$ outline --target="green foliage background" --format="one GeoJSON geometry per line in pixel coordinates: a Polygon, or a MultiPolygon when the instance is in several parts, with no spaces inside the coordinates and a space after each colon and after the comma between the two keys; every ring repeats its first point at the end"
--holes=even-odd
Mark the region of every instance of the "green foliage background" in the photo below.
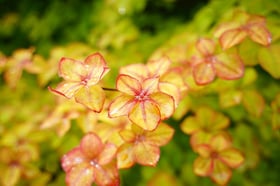
{"type": "MultiPolygon", "coordinates": [[[[176,130],[174,138],[168,145],[162,148],[161,158],[156,168],[136,166],[128,170],[121,170],[121,177],[122,185],[129,185],[141,186],[146,185],[153,180],[158,179],[158,185],[195,185],[199,186],[214,185],[209,179],[195,176],[192,170],[192,164],[196,155],[191,149],[189,143],[189,137],[180,130],[179,124],[186,117],[192,113],[192,109],[203,105],[207,105],[227,115],[231,120],[231,126],[230,131],[234,139],[235,146],[245,153],[246,164],[233,173],[233,178],[228,185],[259,186],[278,186],[280,181],[279,175],[280,169],[280,140],[279,131],[272,127],[272,117],[279,118],[279,109],[275,114],[271,104],[276,98],[280,91],[279,79],[280,75],[279,53],[280,23],[280,1],[272,0],[214,0],[210,1],[168,0],[83,0],[55,0],[45,1],[23,0],[0,0],[0,52],[5,56],[12,56],[14,51],[20,48],[35,47],[35,53],[47,59],[51,59],[51,50],[57,47],[61,47],[68,51],[59,56],[57,61],[66,54],[72,55],[79,54],[86,56],[90,53],[100,51],[104,54],[112,73],[107,77],[108,85],[114,87],[115,79],[120,67],[130,63],[145,62],[157,49],[165,49],[179,44],[183,45],[194,38],[202,36],[210,36],[210,32],[213,27],[224,19],[228,12],[238,8],[253,14],[259,14],[266,17],[273,36],[273,42],[277,47],[272,55],[276,56],[272,66],[265,68],[259,64],[260,59],[266,62],[266,57],[259,59],[255,56],[262,51],[254,50],[256,46],[244,48],[248,50],[247,55],[242,56],[251,60],[255,59],[254,65],[248,65],[245,77],[232,83],[218,81],[209,86],[203,91],[190,94],[179,109],[183,110],[190,106],[190,111],[181,118],[177,119],[173,118],[168,121],[176,130]],[[262,116],[256,117],[255,108],[259,108],[258,99],[249,100],[250,96],[246,98],[248,106],[239,105],[224,109],[219,103],[219,84],[233,90],[241,89],[245,91],[252,90],[258,92],[263,98],[265,102],[262,116]],[[84,51],[83,47],[91,48],[84,51]],[[72,43],[83,43],[74,45],[72,43]]],[[[53,130],[41,130],[39,126],[55,106],[54,96],[47,90],[47,86],[56,84],[58,80],[56,73],[42,84],[38,83],[39,76],[24,71],[15,89],[11,89],[7,84],[3,75],[6,69],[0,67],[1,76],[0,81],[0,148],[6,146],[14,151],[18,148],[19,141],[23,140],[33,158],[22,166],[24,171],[33,176],[29,179],[25,174],[15,185],[46,185],[53,186],[64,185],[64,174],[61,169],[59,160],[62,155],[78,143],[82,134],[81,130],[76,126],[74,121],[71,128],[64,137],[58,137],[53,130]]],[[[0,161],[0,172],[10,166],[0,161]]],[[[9,178],[17,176],[5,175],[9,178]]],[[[52,70],[47,67],[46,71],[52,70]]]]}

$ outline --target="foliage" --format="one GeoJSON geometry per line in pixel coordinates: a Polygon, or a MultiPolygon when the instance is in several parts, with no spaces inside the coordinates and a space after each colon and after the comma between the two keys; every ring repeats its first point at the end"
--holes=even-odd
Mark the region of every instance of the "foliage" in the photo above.
{"type": "Polygon", "coordinates": [[[147,1],[117,0],[79,1],[75,0],[59,1],[51,1],[47,4],[37,1],[26,0],[19,2],[14,6],[13,2],[0,2],[1,11],[0,48],[1,97],[0,140],[0,185],[8,186],[17,185],[95,185],[173,185],[265,185],[276,186],[279,182],[278,173],[280,169],[279,155],[280,97],[280,63],[279,59],[280,19],[279,1],[265,0],[198,1],[201,6],[190,6],[189,1],[173,0],[147,1]],[[187,7],[192,7],[187,14],[187,7]]]}

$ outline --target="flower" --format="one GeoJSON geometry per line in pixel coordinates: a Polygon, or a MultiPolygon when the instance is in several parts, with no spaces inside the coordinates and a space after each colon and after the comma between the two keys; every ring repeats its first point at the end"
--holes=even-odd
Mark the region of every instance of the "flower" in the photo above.
{"type": "Polygon", "coordinates": [[[236,168],[240,166],[243,162],[244,158],[240,151],[232,146],[232,142],[228,135],[220,134],[213,137],[207,144],[203,144],[196,146],[196,150],[200,156],[196,158],[193,165],[195,173],[200,176],[209,176],[215,182],[220,185],[224,185],[230,180],[232,173],[230,168],[236,168]]]}
{"type": "Polygon", "coordinates": [[[196,48],[201,56],[194,56],[191,60],[192,70],[194,79],[197,84],[202,85],[208,84],[214,80],[216,75],[222,79],[228,80],[237,79],[243,76],[244,70],[244,65],[241,59],[237,54],[224,52],[217,54],[216,51],[216,45],[214,41],[210,39],[204,38],[200,38],[196,43],[196,48]]]}
{"type": "Polygon", "coordinates": [[[222,130],[229,126],[230,122],[228,118],[221,113],[215,111],[207,107],[202,107],[197,110],[197,111],[195,116],[191,116],[186,118],[181,124],[181,128],[184,133],[192,135],[191,136],[190,141],[193,148],[195,148],[196,145],[204,143],[208,141],[209,141],[212,136],[222,132],[222,130]]]}
{"type": "Polygon", "coordinates": [[[61,162],[63,170],[66,172],[66,181],[67,185],[84,186],[91,186],[94,181],[98,186],[117,186],[120,184],[118,170],[116,164],[115,157],[117,149],[115,145],[108,143],[103,144],[103,143],[99,137],[93,133],[88,133],[83,137],[79,146],[73,149],[62,157],[61,162]]]}
{"type": "Polygon", "coordinates": [[[93,53],[95,54],[90,55],[86,58],[84,62],[80,62],[80,61],[69,58],[62,58],[59,63],[59,75],[65,80],[59,84],[56,89],[48,88],[53,92],[57,93],[65,97],[71,99],[69,98],[75,97],[76,102],[80,103],[92,110],[96,112],[101,112],[105,99],[105,94],[102,88],[97,84],[104,76],[109,70],[104,59],[102,55],[98,53],[93,53]]]}
{"type": "Polygon", "coordinates": [[[127,115],[130,121],[136,124],[142,128],[146,130],[154,130],[160,122],[160,121],[169,117],[173,114],[175,107],[174,103],[174,99],[169,95],[165,93],[159,91],[158,86],[159,82],[159,78],[157,77],[146,78],[141,81],[135,78],[128,75],[120,74],[117,79],[117,90],[121,92],[121,95],[114,100],[112,102],[109,106],[109,117],[115,117],[127,115]]]}
{"type": "Polygon", "coordinates": [[[119,168],[128,168],[132,166],[136,162],[142,165],[151,166],[156,166],[160,156],[160,149],[159,147],[164,145],[168,143],[173,136],[174,131],[171,127],[164,123],[160,123],[160,124],[155,130],[151,131],[146,131],[136,125],[132,124],[131,131],[127,129],[120,131],[120,135],[125,142],[119,147],[117,155],[118,165],[119,168]]]}
{"type": "Polygon", "coordinates": [[[266,27],[266,21],[264,17],[256,15],[250,15],[244,12],[238,12],[238,14],[234,15],[234,19],[240,19],[227,23],[221,24],[216,30],[214,34],[215,36],[219,38],[220,43],[223,49],[228,49],[240,43],[247,37],[248,37],[253,41],[257,43],[265,46],[269,46],[271,42],[272,38],[271,34],[267,28],[266,27]]]}

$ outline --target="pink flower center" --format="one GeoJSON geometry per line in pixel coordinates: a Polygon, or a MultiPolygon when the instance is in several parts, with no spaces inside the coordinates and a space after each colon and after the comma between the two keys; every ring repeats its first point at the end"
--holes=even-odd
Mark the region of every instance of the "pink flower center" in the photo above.
{"type": "Polygon", "coordinates": [[[141,92],[136,95],[135,94],[135,99],[138,101],[144,101],[150,98],[148,97],[150,96],[148,96],[146,91],[142,90],[141,92]]]}

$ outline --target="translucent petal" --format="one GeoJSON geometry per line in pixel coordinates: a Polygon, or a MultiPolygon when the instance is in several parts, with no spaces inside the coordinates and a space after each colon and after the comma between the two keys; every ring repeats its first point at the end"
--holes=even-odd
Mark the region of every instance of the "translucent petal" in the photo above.
{"type": "Polygon", "coordinates": [[[196,44],[196,48],[200,51],[199,52],[205,56],[212,55],[214,53],[216,46],[215,48],[215,44],[213,40],[204,38],[200,38],[197,42],[196,44]]]}
{"type": "Polygon", "coordinates": [[[140,82],[136,79],[128,75],[120,74],[117,79],[117,89],[121,92],[131,95],[136,95],[136,94],[141,92],[142,88],[140,82]]]}
{"type": "Polygon", "coordinates": [[[230,179],[232,175],[232,171],[224,164],[220,161],[218,160],[214,160],[214,164],[213,171],[211,175],[211,179],[215,182],[220,185],[226,185],[227,183],[230,179]]]}
{"type": "Polygon", "coordinates": [[[203,62],[198,64],[193,67],[193,75],[196,83],[200,85],[208,84],[209,83],[213,81],[215,77],[215,71],[211,63],[203,62]]]}
{"type": "Polygon", "coordinates": [[[84,86],[79,82],[74,82],[64,81],[60,83],[56,88],[57,89],[54,89],[50,87],[49,88],[50,91],[63,96],[69,99],[73,97],[76,92],[84,86]]]}
{"type": "Polygon", "coordinates": [[[85,163],[81,163],[74,167],[66,173],[66,181],[67,185],[72,186],[91,186],[94,180],[94,174],[93,176],[94,170],[94,168],[85,163]]]}
{"type": "Polygon", "coordinates": [[[88,133],[82,138],[80,146],[82,153],[89,159],[93,159],[97,158],[99,154],[103,151],[104,147],[104,146],[101,140],[98,136],[93,133],[88,133]]]}
{"type": "Polygon", "coordinates": [[[120,169],[125,168],[130,168],[133,164],[134,166],[135,161],[133,153],[133,144],[131,143],[126,143],[122,145],[118,148],[117,158],[117,162],[118,166],[116,166],[120,169]]]}
{"type": "Polygon", "coordinates": [[[127,115],[136,103],[133,96],[127,95],[122,95],[118,97],[110,104],[109,109],[109,113],[108,111],[109,117],[116,117],[120,116],[127,115]]]}
{"type": "Polygon", "coordinates": [[[223,23],[218,26],[215,31],[214,34],[215,37],[218,38],[225,32],[229,30],[232,30],[237,28],[241,25],[239,23],[235,22],[226,22],[228,23],[223,23]]]}
{"type": "Polygon", "coordinates": [[[181,130],[187,134],[192,134],[202,129],[201,128],[201,127],[199,123],[195,117],[191,116],[189,117],[188,117],[185,119],[184,120],[181,124],[181,130]]]}
{"type": "Polygon", "coordinates": [[[211,158],[207,158],[199,157],[197,158],[196,158],[193,164],[194,173],[200,176],[207,176],[212,173],[213,167],[213,162],[211,158]]]}
{"type": "Polygon", "coordinates": [[[271,34],[267,28],[262,24],[253,24],[255,25],[251,25],[249,31],[249,37],[255,42],[265,46],[269,46],[271,44],[272,38],[271,34]]]}
{"type": "Polygon", "coordinates": [[[210,145],[208,144],[200,144],[194,147],[196,148],[194,149],[195,151],[196,152],[202,157],[206,158],[210,158],[212,150],[210,145]]]}
{"type": "Polygon", "coordinates": [[[77,81],[77,82],[81,80],[81,76],[82,77],[87,75],[87,73],[86,69],[83,63],[79,61],[69,58],[62,58],[59,63],[59,67],[58,72],[61,77],[68,81],[77,81]]]}
{"type": "Polygon", "coordinates": [[[123,140],[127,142],[133,142],[135,140],[135,136],[136,137],[134,132],[130,130],[123,130],[119,132],[120,135],[123,140]]]}
{"type": "Polygon", "coordinates": [[[219,155],[220,159],[230,167],[233,168],[235,168],[241,165],[244,161],[244,157],[240,151],[234,148],[229,148],[231,149],[227,149],[219,153],[219,155]]]}
{"type": "Polygon", "coordinates": [[[153,93],[158,91],[159,89],[159,78],[157,77],[151,77],[153,78],[148,78],[143,81],[142,86],[142,91],[144,91],[146,95],[149,95],[153,93]]]}
{"type": "Polygon", "coordinates": [[[242,29],[236,28],[238,29],[234,29],[230,30],[224,32],[219,39],[221,45],[224,50],[228,49],[240,43],[246,38],[247,34],[247,32],[242,29]]]}
{"type": "Polygon", "coordinates": [[[109,69],[106,64],[105,60],[101,54],[99,53],[95,53],[89,56],[85,59],[85,67],[87,71],[87,73],[89,77],[88,85],[93,85],[97,83],[109,70],[109,69]]]}
{"type": "Polygon", "coordinates": [[[121,68],[119,73],[121,74],[125,74],[140,80],[141,79],[149,78],[148,77],[148,70],[146,66],[147,65],[145,65],[141,63],[139,64],[131,64],[121,68]]]}
{"type": "Polygon", "coordinates": [[[84,155],[81,151],[80,148],[77,147],[73,149],[63,156],[61,160],[61,165],[64,171],[66,172],[70,171],[71,168],[76,166],[80,164],[85,162],[86,161],[86,157],[84,155]]]}
{"type": "Polygon", "coordinates": [[[4,186],[13,186],[18,185],[19,180],[20,182],[21,174],[24,170],[21,166],[9,166],[4,168],[3,169],[1,165],[1,172],[2,180],[0,182],[4,186]]]}
{"type": "Polygon", "coordinates": [[[157,126],[159,123],[161,118],[160,116],[160,112],[157,106],[153,103],[149,101],[145,101],[137,103],[135,106],[134,106],[129,114],[129,118],[132,122],[136,124],[145,130],[154,130],[157,126]]]}
{"type": "Polygon", "coordinates": [[[215,133],[211,132],[211,134],[208,130],[207,132],[203,130],[199,130],[201,131],[198,131],[192,134],[190,139],[190,143],[193,149],[195,149],[197,145],[202,144],[209,144],[209,141],[215,133]]]}
{"type": "Polygon", "coordinates": [[[210,142],[210,143],[212,147],[215,151],[220,152],[228,148],[232,145],[232,142],[230,136],[226,133],[220,133],[218,134],[213,137],[212,138],[210,142]]]}
{"type": "Polygon", "coordinates": [[[158,146],[152,145],[144,141],[140,142],[134,144],[133,150],[135,159],[137,163],[138,163],[145,166],[156,166],[157,162],[158,162],[160,155],[160,150],[158,146]]]}
{"type": "Polygon", "coordinates": [[[147,67],[151,76],[160,76],[167,72],[171,64],[171,63],[170,59],[166,56],[164,56],[162,57],[157,60],[150,61],[147,63],[147,67]]]}
{"type": "Polygon", "coordinates": [[[104,146],[103,151],[99,154],[98,159],[98,163],[101,165],[105,165],[109,163],[115,158],[117,150],[117,148],[114,144],[110,143],[106,143],[104,146]]]}
{"type": "Polygon", "coordinates": [[[214,67],[216,71],[216,75],[221,78],[224,79],[228,80],[237,79],[241,78],[244,74],[244,65],[240,57],[235,54],[230,54],[222,53],[218,55],[217,54],[217,59],[213,64],[214,67]]]}
{"type": "Polygon", "coordinates": [[[173,114],[175,109],[175,105],[173,97],[164,93],[160,92],[158,92],[150,95],[150,97],[153,101],[157,105],[160,112],[161,119],[163,120],[168,118],[173,114]]]}
{"type": "Polygon", "coordinates": [[[170,141],[173,136],[175,130],[168,125],[164,123],[160,123],[157,128],[153,131],[149,132],[146,133],[146,140],[150,143],[157,146],[162,146],[166,144],[170,141]]]}
{"type": "Polygon", "coordinates": [[[115,161],[103,166],[98,166],[100,165],[95,166],[94,172],[95,180],[96,185],[101,186],[119,186],[120,184],[120,180],[118,171],[116,161],[115,161]]]}
{"type": "Polygon", "coordinates": [[[159,85],[160,92],[162,92],[169,95],[173,97],[174,101],[174,106],[177,107],[178,103],[179,105],[180,97],[180,88],[173,84],[168,82],[160,82],[159,85]]]}
{"type": "Polygon", "coordinates": [[[105,101],[105,94],[102,88],[98,85],[94,85],[89,87],[86,86],[82,87],[75,95],[75,99],[77,102],[82,104],[91,110],[95,111],[96,112],[101,112],[102,109],[105,101]]]}

